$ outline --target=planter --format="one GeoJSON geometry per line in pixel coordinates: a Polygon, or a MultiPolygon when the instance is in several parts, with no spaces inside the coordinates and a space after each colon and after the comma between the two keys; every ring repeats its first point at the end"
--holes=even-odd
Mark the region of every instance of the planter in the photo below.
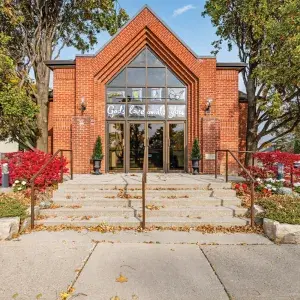
{"type": "Polygon", "coordinates": [[[102,173],[100,172],[102,159],[93,159],[93,164],[94,174],[97,175],[101,175],[102,173]]]}
{"type": "Polygon", "coordinates": [[[193,160],[192,158],[192,165],[193,171],[193,175],[195,175],[199,174],[199,160],[193,160]]]}

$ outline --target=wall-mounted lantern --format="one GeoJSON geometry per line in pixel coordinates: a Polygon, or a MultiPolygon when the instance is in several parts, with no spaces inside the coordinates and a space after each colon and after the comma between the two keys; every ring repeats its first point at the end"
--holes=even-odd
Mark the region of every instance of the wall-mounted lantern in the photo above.
{"type": "Polygon", "coordinates": [[[205,114],[210,114],[211,112],[211,105],[213,101],[213,99],[212,98],[208,98],[207,101],[205,110],[205,114]]]}
{"type": "Polygon", "coordinates": [[[84,97],[82,97],[81,100],[80,108],[81,112],[82,116],[87,107],[87,104],[84,97]]]}

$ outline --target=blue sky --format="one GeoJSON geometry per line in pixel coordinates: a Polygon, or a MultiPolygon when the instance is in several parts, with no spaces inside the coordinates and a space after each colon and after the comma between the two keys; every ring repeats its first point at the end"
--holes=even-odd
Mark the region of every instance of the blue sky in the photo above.
{"type": "MultiPolygon", "coordinates": [[[[156,13],[191,49],[199,55],[210,55],[213,48],[211,44],[216,39],[215,30],[210,21],[209,17],[203,18],[200,13],[204,10],[205,0],[192,1],[184,0],[118,0],[121,7],[124,8],[131,17],[135,15],[145,4],[148,4],[156,13]]],[[[217,59],[220,62],[228,62],[239,61],[235,47],[231,52],[227,52],[227,48],[225,45],[223,50],[218,54],[217,59]]],[[[75,55],[79,54],[78,50],[71,48],[66,48],[61,52],[60,59],[74,59],[75,55]]],[[[101,33],[98,38],[98,44],[89,53],[93,54],[104,44],[109,40],[110,36],[106,33],[101,33]]]]}

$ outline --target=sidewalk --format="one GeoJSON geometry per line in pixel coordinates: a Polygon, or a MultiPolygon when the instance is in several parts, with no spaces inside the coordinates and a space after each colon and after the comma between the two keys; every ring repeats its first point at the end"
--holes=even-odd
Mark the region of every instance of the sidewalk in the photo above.
{"type": "Polygon", "coordinates": [[[300,299],[300,288],[298,281],[300,274],[300,246],[288,245],[275,245],[262,236],[254,234],[202,234],[198,232],[163,232],[155,231],[143,233],[130,232],[108,233],[63,231],[65,232],[38,232],[21,236],[18,240],[0,243],[0,300],[12,299],[27,300],[41,299],[46,300],[57,300],[61,292],[67,290],[70,284],[75,288],[72,299],[79,300],[110,300],[117,296],[122,300],[152,300],[231,299],[300,299]],[[128,281],[121,283],[115,281],[122,274],[128,281]]]}

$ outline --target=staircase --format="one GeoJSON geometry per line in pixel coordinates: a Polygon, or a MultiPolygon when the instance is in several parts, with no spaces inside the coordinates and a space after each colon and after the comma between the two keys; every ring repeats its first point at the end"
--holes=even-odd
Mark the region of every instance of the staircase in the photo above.
{"type": "MultiPolygon", "coordinates": [[[[94,176],[91,180],[78,176],[72,181],[68,181],[60,184],[58,190],[53,193],[53,204],[51,209],[42,209],[36,224],[42,224],[48,226],[64,225],[86,227],[96,226],[104,222],[110,226],[138,227],[142,219],[142,196],[141,185],[136,178],[124,183],[119,180],[115,180],[98,176],[94,176]]],[[[161,183],[157,180],[148,180],[146,195],[146,227],[155,226],[167,227],[174,226],[179,227],[188,226],[192,227],[204,225],[223,226],[244,226],[249,222],[243,217],[247,210],[241,207],[241,200],[236,197],[235,191],[231,189],[231,184],[212,180],[195,180],[193,176],[191,180],[185,178],[179,183],[180,179],[161,183]]]]}

